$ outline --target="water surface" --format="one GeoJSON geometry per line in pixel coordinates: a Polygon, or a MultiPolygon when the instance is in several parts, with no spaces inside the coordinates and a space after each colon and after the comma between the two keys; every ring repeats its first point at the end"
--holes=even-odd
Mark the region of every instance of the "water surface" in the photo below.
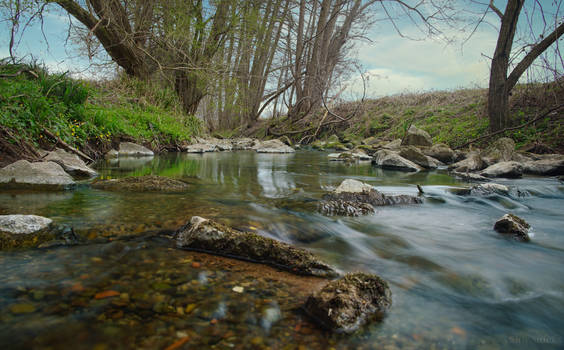
{"type": "Polygon", "coordinates": [[[84,186],[72,191],[54,193],[0,192],[0,214],[39,214],[71,227],[92,242],[86,245],[0,253],[0,348],[75,348],[79,349],[164,348],[172,344],[190,347],[294,349],[301,345],[310,348],[440,348],[484,348],[561,348],[564,343],[564,239],[563,228],[564,186],[554,178],[530,178],[496,181],[512,188],[510,195],[461,197],[448,190],[471,185],[440,171],[413,174],[380,170],[365,162],[351,165],[328,161],[326,153],[302,151],[293,154],[275,155],[240,152],[197,154],[171,154],[150,158],[130,158],[100,162],[96,167],[103,179],[154,174],[182,179],[190,184],[188,192],[172,194],[122,193],[100,191],[84,186]],[[310,290],[324,283],[316,278],[301,278],[260,265],[175,249],[166,238],[156,234],[177,229],[195,215],[217,219],[224,223],[310,249],[343,272],[362,271],[376,273],[390,282],[394,303],[387,318],[351,336],[330,335],[312,324],[298,309],[310,290]],[[417,195],[417,183],[425,190],[423,205],[377,208],[375,214],[357,218],[325,217],[315,212],[315,201],[346,178],[362,180],[387,193],[417,195]],[[533,234],[531,243],[520,243],[501,236],[492,230],[495,220],[510,211],[531,223],[533,234]],[[105,298],[102,293],[110,291],[117,295],[105,298]],[[236,286],[243,287],[243,294],[233,291],[236,286]]]}

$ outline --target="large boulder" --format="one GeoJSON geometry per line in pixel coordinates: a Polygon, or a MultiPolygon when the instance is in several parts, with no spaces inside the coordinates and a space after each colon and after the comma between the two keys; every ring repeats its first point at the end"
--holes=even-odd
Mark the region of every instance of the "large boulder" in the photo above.
{"type": "Polygon", "coordinates": [[[411,161],[406,159],[401,156],[396,152],[384,149],[377,151],[374,155],[373,164],[382,168],[387,169],[404,171],[415,172],[422,170],[420,166],[411,161]]]}
{"type": "Polygon", "coordinates": [[[432,141],[431,137],[427,132],[412,125],[411,125],[407,131],[407,133],[401,145],[425,146],[432,146],[432,141]]]}
{"type": "Polygon", "coordinates": [[[320,260],[310,252],[270,238],[264,237],[254,233],[238,231],[216,222],[197,216],[193,216],[189,223],[176,232],[176,247],[200,251],[261,263],[284,269],[297,274],[325,277],[333,277],[338,275],[334,269],[320,260]]]}
{"type": "Polygon", "coordinates": [[[437,160],[424,154],[420,149],[414,146],[405,146],[400,149],[399,155],[404,158],[411,161],[416,164],[424,168],[429,169],[436,169],[442,163],[437,160]]]}
{"type": "Polygon", "coordinates": [[[523,173],[528,174],[550,176],[564,175],[564,157],[559,158],[561,159],[556,158],[548,159],[543,159],[534,161],[524,162],[523,165],[523,173]]]}
{"type": "Polygon", "coordinates": [[[41,162],[31,163],[26,160],[20,160],[0,169],[0,187],[8,188],[37,187],[53,189],[61,189],[75,184],[71,176],[65,172],[63,168],[59,164],[52,162],[41,162]]]}
{"type": "Polygon", "coordinates": [[[51,161],[56,163],[63,167],[64,170],[69,174],[76,177],[94,177],[98,175],[97,172],[92,169],[85,164],[85,162],[76,155],[67,152],[62,149],[57,149],[54,151],[48,152],[44,159],[46,161],[51,161]]]}
{"type": "Polygon", "coordinates": [[[422,203],[421,199],[415,196],[403,195],[386,195],[374,189],[371,185],[352,179],[346,179],[332,192],[324,195],[319,203],[318,210],[322,214],[330,216],[358,216],[373,213],[375,206],[402,205],[403,204],[417,204],[422,203]]]}
{"type": "Polygon", "coordinates": [[[131,142],[121,142],[119,145],[118,153],[120,157],[123,156],[153,156],[154,152],[147,148],[141,145],[136,144],[131,142]]]}
{"type": "Polygon", "coordinates": [[[322,289],[311,294],[306,301],[304,308],[306,313],[325,328],[338,333],[351,333],[357,330],[362,326],[372,320],[382,319],[392,304],[392,294],[387,282],[378,276],[364,273],[352,273],[326,284],[322,289]]]}
{"type": "Polygon", "coordinates": [[[152,175],[147,176],[131,177],[116,179],[98,180],[92,183],[92,187],[97,189],[110,191],[125,192],[167,192],[169,193],[182,192],[187,190],[189,186],[187,183],[178,180],[165,177],[152,175]]]}
{"type": "Polygon", "coordinates": [[[276,138],[272,140],[262,141],[257,142],[252,148],[258,153],[292,153],[296,151],[293,148],[285,144],[276,138]]]}
{"type": "Polygon", "coordinates": [[[519,217],[512,214],[506,214],[496,222],[494,226],[494,230],[500,233],[505,234],[511,235],[517,240],[525,242],[531,241],[528,233],[530,226],[526,221],[519,217]]]}
{"type": "Polygon", "coordinates": [[[50,219],[44,217],[33,215],[0,215],[0,249],[18,248],[25,247],[33,247],[50,240],[54,239],[54,234],[50,231],[53,221],[50,219]]]}
{"type": "Polygon", "coordinates": [[[517,162],[511,161],[507,162],[500,162],[492,165],[480,172],[480,175],[491,178],[501,177],[508,178],[520,178],[523,173],[523,165],[517,162]]]}
{"type": "Polygon", "coordinates": [[[483,157],[487,159],[490,163],[511,161],[513,157],[515,150],[515,143],[511,138],[504,137],[497,140],[488,147],[485,151],[483,157]]]}
{"type": "Polygon", "coordinates": [[[449,146],[445,144],[440,143],[432,146],[432,147],[424,149],[423,152],[426,155],[436,159],[446,164],[449,164],[453,162],[455,158],[455,153],[449,146]]]}
{"type": "Polygon", "coordinates": [[[478,171],[482,170],[486,167],[485,163],[478,152],[473,151],[469,153],[465,159],[450,165],[448,168],[455,171],[460,173],[478,171]]]}

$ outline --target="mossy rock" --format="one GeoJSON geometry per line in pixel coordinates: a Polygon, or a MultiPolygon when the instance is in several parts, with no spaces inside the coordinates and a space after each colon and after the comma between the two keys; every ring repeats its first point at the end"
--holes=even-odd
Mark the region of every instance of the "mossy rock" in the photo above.
{"type": "Polygon", "coordinates": [[[165,177],[151,175],[146,176],[130,177],[118,179],[98,180],[92,183],[92,187],[98,189],[112,191],[135,192],[182,192],[187,190],[189,186],[188,184],[182,181],[165,177]]]}
{"type": "Polygon", "coordinates": [[[378,276],[359,272],[346,275],[338,280],[331,281],[320,290],[309,296],[304,306],[305,312],[325,328],[338,333],[353,333],[369,321],[382,319],[392,304],[392,294],[387,282],[378,276]]]}
{"type": "Polygon", "coordinates": [[[176,241],[177,247],[199,251],[255,262],[261,263],[302,275],[309,275],[323,277],[334,277],[338,275],[336,271],[327,264],[321,261],[314,255],[307,251],[273,239],[249,232],[241,232],[216,222],[196,216],[193,216],[189,223],[176,232],[176,241]]]}

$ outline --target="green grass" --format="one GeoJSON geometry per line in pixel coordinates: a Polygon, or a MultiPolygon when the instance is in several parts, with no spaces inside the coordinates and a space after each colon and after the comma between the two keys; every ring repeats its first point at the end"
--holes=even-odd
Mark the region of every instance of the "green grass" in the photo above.
{"type": "MultiPolygon", "coordinates": [[[[326,140],[330,135],[338,134],[342,140],[352,141],[356,144],[369,137],[391,140],[403,137],[408,127],[412,124],[428,132],[436,143],[445,143],[452,147],[459,146],[471,140],[489,134],[489,122],[486,111],[487,89],[461,89],[453,91],[444,91],[396,95],[365,101],[363,111],[346,123],[332,125],[324,129],[317,135],[317,139],[326,140]]],[[[562,83],[555,82],[550,84],[538,84],[518,85],[514,90],[510,101],[511,107],[510,114],[511,126],[520,125],[534,118],[551,106],[562,104],[562,83]]],[[[496,137],[506,136],[514,139],[518,148],[531,143],[542,142],[557,151],[564,151],[564,120],[560,118],[547,118],[521,129],[507,132],[496,137]]],[[[288,126],[288,120],[281,119],[276,129],[281,130],[299,130],[311,125],[319,125],[320,114],[303,119],[299,125],[288,126]]],[[[350,102],[335,107],[335,112],[344,117],[355,110],[358,102],[350,102]]],[[[496,136],[476,146],[482,147],[488,142],[495,141],[496,136]]],[[[299,135],[292,138],[296,141],[305,135],[299,135]]]]}
{"type": "Polygon", "coordinates": [[[37,146],[45,137],[44,129],[48,130],[69,144],[79,148],[88,143],[92,144],[108,142],[114,138],[127,137],[142,142],[149,141],[155,145],[172,143],[188,140],[202,131],[203,124],[196,117],[183,114],[174,92],[154,85],[128,78],[104,83],[94,83],[72,79],[65,74],[51,74],[39,65],[8,64],[0,62],[0,110],[0,125],[8,128],[17,140],[11,141],[25,141],[37,146]]]}

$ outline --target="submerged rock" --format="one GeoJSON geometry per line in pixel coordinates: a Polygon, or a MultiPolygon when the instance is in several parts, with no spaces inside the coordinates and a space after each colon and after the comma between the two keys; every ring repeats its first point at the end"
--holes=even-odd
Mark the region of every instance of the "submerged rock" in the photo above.
{"type": "Polygon", "coordinates": [[[176,232],[176,247],[195,250],[245,260],[266,264],[298,274],[325,277],[331,277],[339,275],[334,269],[320,260],[310,252],[270,238],[264,237],[254,233],[238,231],[216,222],[197,216],[193,216],[189,223],[176,232]]]}
{"type": "Polygon", "coordinates": [[[420,166],[411,161],[406,159],[401,156],[396,152],[384,149],[377,151],[374,155],[373,164],[382,168],[387,169],[404,171],[415,172],[422,170],[420,166]]]}
{"type": "Polygon", "coordinates": [[[402,145],[425,146],[432,146],[432,140],[430,135],[424,130],[420,129],[413,125],[411,125],[408,130],[405,138],[402,143],[402,145]]]}
{"type": "Polygon", "coordinates": [[[528,233],[530,226],[525,220],[512,214],[506,214],[496,222],[494,226],[494,230],[500,233],[505,234],[510,234],[517,240],[527,242],[531,240],[528,233]]]}
{"type": "Polygon", "coordinates": [[[459,195],[467,195],[486,196],[494,194],[509,195],[509,188],[504,185],[493,183],[487,183],[483,184],[480,184],[473,186],[470,188],[454,188],[449,191],[459,195]]]}
{"type": "Polygon", "coordinates": [[[252,148],[258,153],[292,153],[296,151],[293,148],[285,144],[281,141],[277,139],[272,140],[264,141],[258,141],[252,148]]]}
{"type": "Polygon", "coordinates": [[[56,163],[63,167],[64,170],[69,174],[76,177],[94,177],[98,175],[96,171],[87,166],[85,162],[76,155],[67,152],[62,149],[57,149],[54,151],[48,152],[44,160],[47,161],[51,161],[56,163]]]}
{"type": "Polygon", "coordinates": [[[482,171],[480,175],[491,178],[495,177],[516,178],[520,178],[523,173],[523,165],[517,162],[511,161],[507,162],[500,162],[490,166],[482,171]]]}
{"type": "Polygon", "coordinates": [[[137,192],[181,192],[187,190],[189,185],[182,181],[165,177],[152,175],[147,176],[131,177],[118,179],[98,180],[92,183],[92,187],[98,189],[112,191],[137,192]]]}
{"type": "Polygon", "coordinates": [[[408,195],[386,195],[374,189],[371,185],[352,179],[345,179],[336,190],[323,196],[323,200],[318,204],[318,211],[324,215],[333,216],[357,216],[369,214],[374,212],[374,206],[400,205],[403,204],[417,204],[422,203],[421,199],[417,197],[408,195]]]}
{"type": "Polygon", "coordinates": [[[324,327],[332,331],[340,333],[351,333],[357,330],[363,325],[372,320],[382,319],[392,304],[392,294],[387,282],[378,276],[362,273],[353,273],[328,283],[320,290],[309,296],[304,306],[305,312],[324,327]]]}
{"type": "Polygon", "coordinates": [[[59,164],[52,162],[41,162],[31,163],[26,160],[20,160],[0,169],[0,186],[4,187],[13,188],[38,187],[52,189],[61,189],[75,184],[71,176],[65,172],[63,168],[59,164]]]}
{"type": "Polygon", "coordinates": [[[54,233],[50,230],[53,222],[52,220],[44,217],[33,215],[0,215],[0,249],[31,247],[35,247],[44,242],[55,239],[54,233]]]}

